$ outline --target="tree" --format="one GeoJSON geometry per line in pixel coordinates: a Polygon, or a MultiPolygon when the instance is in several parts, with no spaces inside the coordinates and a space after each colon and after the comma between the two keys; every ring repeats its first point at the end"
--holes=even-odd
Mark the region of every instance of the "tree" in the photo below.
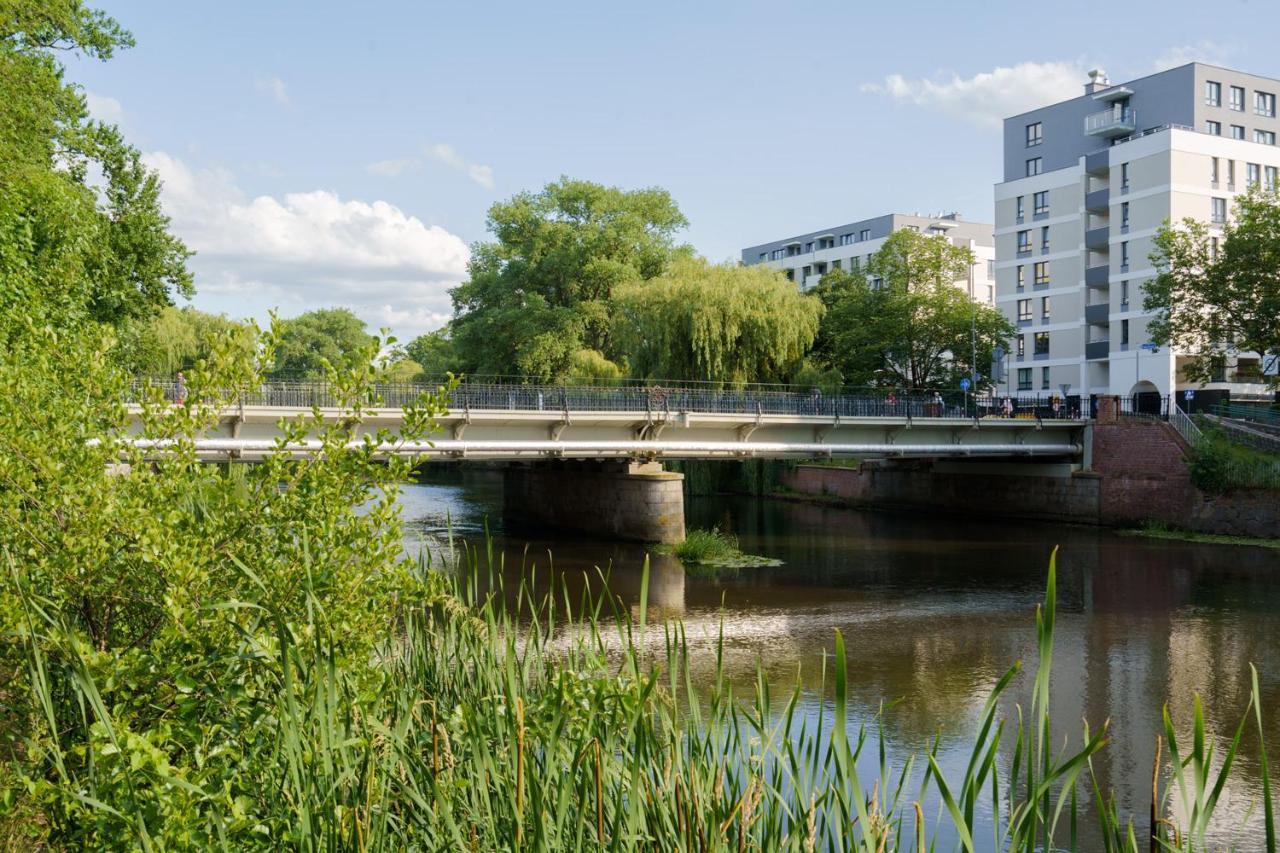
{"type": "Polygon", "coordinates": [[[449,373],[460,373],[459,364],[447,324],[444,328],[423,334],[408,343],[404,348],[406,357],[419,365],[423,373],[430,377],[442,377],[449,373]]]}
{"type": "Polygon", "coordinates": [[[75,51],[104,60],[133,40],[114,20],[76,0],[11,0],[0,5],[0,281],[0,314],[17,313],[38,322],[41,311],[55,312],[62,323],[73,314],[113,324],[147,315],[172,301],[173,294],[191,295],[191,277],[184,264],[191,252],[168,231],[168,222],[159,205],[159,179],[142,165],[140,153],[125,142],[117,129],[89,119],[80,87],[66,83],[53,51],[75,51]]]}
{"type": "Polygon", "coordinates": [[[655,188],[629,191],[565,177],[536,193],[522,193],[489,209],[488,227],[496,240],[474,246],[468,280],[451,291],[455,313],[450,329],[461,369],[471,373],[518,374],[546,379],[567,374],[578,351],[591,348],[607,359],[616,358],[608,306],[614,291],[623,285],[652,279],[664,272],[675,257],[689,255],[689,248],[675,245],[674,235],[688,223],[666,191],[655,188]]]}
{"type": "Polygon", "coordinates": [[[283,322],[276,348],[273,374],[279,376],[316,378],[326,375],[326,363],[334,368],[345,369],[358,366],[359,360],[367,358],[368,345],[373,338],[367,331],[364,323],[351,310],[343,308],[313,310],[283,322]]]}
{"type": "Polygon", "coordinates": [[[849,384],[917,389],[950,387],[973,372],[973,335],[976,328],[978,365],[990,364],[993,347],[1008,340],[1016,331],[997,309],[973,302],[955,283],[968,277],[973,253],[943,238],[905,230],[893,233],[871,260],[866,275],[839,270],[826,273],[815,292],[827,308],[816,348],[818,358],[841,372],[849,384]]]}
{"type": "Polygon", "coordinates": [[[666,275],[620,288],[614,304],[619,343],[637,374],[660,379],[702,380],[731,383],[778,381],[786,377],[813,343],[824,308],[819,301],[801,293],[777,271],[761,266],[714,265],[699,257],[676,261],[666,275]]]}
{"type": "Polygon", "coordinates": [[[190,370],[200,362],[209,358],[220,341],[229,341],[234,355],[246,363],[253,362],[258,346],[258,331],[253,325],[232,320],[223,315],[209,314],[188,306],[181,309],[170,306],[149,319],[126,324],[120,331],[123,366],[133,374],[154,376],[168,376],[179,370],[190,370]]]}
{"type": "Polygon", "coordinates": [[[1234,214],[1222,227],[1220,238],[1215,238],[1203,222],[1185,218],[1178,227],[1166,222],[1157,233],[1151,259],[1159,274],[1145,286],[1144,310],[1157,312],[1146,328],[1152,342],[1173,347],[1192,356],[1183,369],[1188,379],[1209,382],[1227,357],[1241,353],[1280,354],[1280,196],[1275,188],[1253,187],[1235,199],[1234,214]]]}

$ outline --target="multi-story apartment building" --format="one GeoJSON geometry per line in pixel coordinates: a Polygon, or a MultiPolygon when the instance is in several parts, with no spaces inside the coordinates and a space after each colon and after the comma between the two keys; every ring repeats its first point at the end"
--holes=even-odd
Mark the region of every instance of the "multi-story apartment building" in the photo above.
{"type": "Polygon", "coordinates": [[[892,232],[905,229],[944,236],[955,244],[970,249],[974,256],[974,263],[967,276],[956,282],[972,299],[993,304],[995,259],[992,225],[965,221],[956,213],[934,216],[889,214],[742,249],[742,263],[749,264],[763,263],[782,270],[804,290],[816,285],[825,273],[833,269],[865,270],[869,260],[892,232]]]}
{"type": "MultiPolygon", "coordinates": [[[[1010,352],[1007,376],[1011,392],[1040,393],[1067,387],[1069,395],[1169,393],[1192,387],[1180,373],[1187,357],[1149,342],[1143,286],[1157,275],[1149,258],[1157,229],[1166,221],[1178,222],[1189,216],[1219,226],[1230,214],[1233,196],[1255,182],[1274,182],[1280,169],[1280,117],[1276,117],[1280,81],[1195,62],[1122,84],[1111,84],[1103,71],[1092,71],[1083,95],[1004,120],[1004,179],[995,187],[996,303],[1021,331],[1010,352]]],[[[1224,363],[1220,381],[1203,388],[1236,395],[1261,392],[1262,357],[1256,354],[1224,363]]]]}

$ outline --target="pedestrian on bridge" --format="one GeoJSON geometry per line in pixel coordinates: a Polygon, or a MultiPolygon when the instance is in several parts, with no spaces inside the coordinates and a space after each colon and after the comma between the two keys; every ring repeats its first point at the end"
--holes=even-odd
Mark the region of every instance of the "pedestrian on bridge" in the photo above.
{"type": "Polygon", "coordinates": [[[179,370],[176,375],[175,391],[174,395],[175,403],[180,406],[184,404],[187,396],[187,389],[184,374],[179,370]]]}
{"type": "Polygon", "coordinates": [[[1012,399],[1010,396],[1006,395],[1003,400],[1002,405],[1002,413],[1004,418],[1012,418],[1014,415],[1015,407],[1012,399]]]}

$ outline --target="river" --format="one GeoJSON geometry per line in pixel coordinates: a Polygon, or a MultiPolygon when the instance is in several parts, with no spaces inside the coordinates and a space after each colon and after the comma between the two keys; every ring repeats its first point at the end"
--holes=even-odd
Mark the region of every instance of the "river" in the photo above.
{"type": "MultiPolygon", "coordinates": [[[[1059,601],[1051,704],[1056,734],[1076,738],[1085,719],[1093,729],[1110,720],[1111,740],[1094,764],[1104,788],[1114,789],[1123,810],[1145,832],[1155,746],[1165,703],[1183,740],[1189,735],[1193,696],[1199,693],[1221,754],[1247,706],[1251,661],[1258,667],[1271,762],[1280,761],[1280,551],[1243,546],[1207,545],[1132,537],[1098,529],[986,517],[958,518],[878,513],[771,499],[711,497],[687,500],[687,525],[732,531],[744,552],[779,559],[783,565],[704,577],[685,571],[674,558],[658,556],[652,561],[650,599],[656,614],[681,618],[696,652],[693,663],[710,678],[713,646],[723,618],[726,670],[749,686],[760,663],[783,698],[798,675],[805,689],[802,712],[814,715],[831,694],[829,671],[825,692],[820,681],[825,653],[829,670],[834,628],[843,632],[848,647],[849,725],[874,725],[884,702],[884,737],[891,762],[919,753],[940,733],[944,772],[957,779],[962,773],[982,705],[994,684],[1015,660],[1028,663],[1009,695],[1005,716],[1013,718],[1015,700],[1026,705],[1035,658],[1035,608],[1043,599],[1049,552],[1058,546],[1059,601]]],[[[440,551],[450,529],[464,540],[483,541],[487,520],[512,578],[535,563],[544,577],[549,563],[570,582],[607,567],[610,589],[629,603],[637,602],[645,547],[565,536],[534,539],[501,531],[501,481],[478,471],[406,487],[401,499],[408,547],[440,551]]],[[[1261,850],[1259,750],[1250,724],[1220,802],[1213,845],[1261,850]]]]}

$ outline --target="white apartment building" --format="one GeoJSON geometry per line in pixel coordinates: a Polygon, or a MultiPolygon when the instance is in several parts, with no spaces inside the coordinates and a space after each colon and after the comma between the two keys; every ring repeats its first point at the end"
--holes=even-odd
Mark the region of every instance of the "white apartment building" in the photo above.
{"type": "Polygon", "coordinates": [[[742,262],[747,265],[761,263],[782,270],[805,291],[814,287],[829,270],[842,269],[854,271],[865,270],[870,259],[892,232],[905,229],[944,236],[956,245],[969,248],[974,255],[974,264],[965,278],[956,282],[972,299],[993,305],[995,293],[995,251],[992,225],[965,221],[956,213],[934,216],[922,216],[918,214],[889,214],[742,249],[742,262]]]}
{"type": "Polygon", "coordinates": [[[1069,395],[1171,394],[1193,388],[1201,404],[1229,392],[1232,397],[1262,395],[1261,373],[1275,368],[1256,353],[1233,358],[1224,365],[1219,381],[1204,386],[1187,383],[1181,371],[1187,357],[1166,347],[1154,349],[1148,338],[1143,286],[1157,275],[1149,259],[1158,227],[1190,217],[1218,226],[1227,220],[1234,196],[1252,183],[1276,181],[1280,166],[1278,103],[1280,82],[1195,62],[1122,84],[1110,84],[1103,71],[1092,72],[1082,96],[1004,120],[1004,181],[995,186],[996,303],[1021,331],[1007,359],[1009,391],[1028,395],[1068,388],[1069,395]]]}

